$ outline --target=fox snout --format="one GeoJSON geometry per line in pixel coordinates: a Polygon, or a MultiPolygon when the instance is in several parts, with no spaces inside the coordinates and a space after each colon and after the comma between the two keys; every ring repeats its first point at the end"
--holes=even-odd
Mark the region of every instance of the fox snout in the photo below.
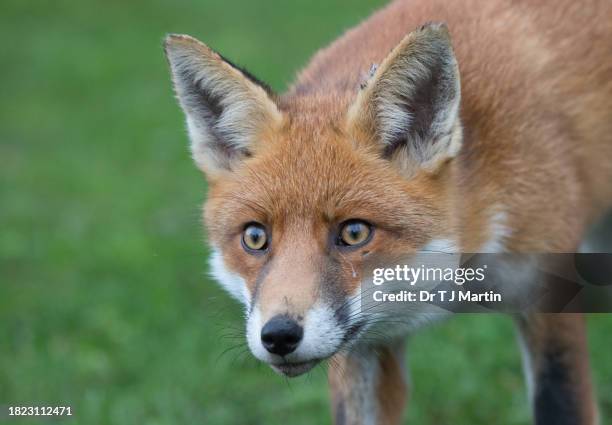
{"type": "Polygon", "coordinates": [[[264,318],[265,314],[259,304],[255,304],[248,315],[247,324],[247,340],[250,350],[256,358],[268,364],[276,371],[290,377],[305,373],[321,361],[330,357],[340,350],[346,339],[346,328],[338,319],[334,309],[328,306],[323,301],[319,301],[303,313],[298,314],[293,312],[276,313],[269,318],[264,318]]]}

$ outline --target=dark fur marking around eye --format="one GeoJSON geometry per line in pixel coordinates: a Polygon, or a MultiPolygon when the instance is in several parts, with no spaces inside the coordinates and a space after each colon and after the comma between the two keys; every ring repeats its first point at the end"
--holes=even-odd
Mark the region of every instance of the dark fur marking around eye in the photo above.
{"type": "Polygon", "coordinates": [[[250,307],[249,314],[251,314],[258,298],[262,286],[265,279],[270,271],[271,262],[269,256],[265,261],[255,279],[251,305],[250,307]]]}

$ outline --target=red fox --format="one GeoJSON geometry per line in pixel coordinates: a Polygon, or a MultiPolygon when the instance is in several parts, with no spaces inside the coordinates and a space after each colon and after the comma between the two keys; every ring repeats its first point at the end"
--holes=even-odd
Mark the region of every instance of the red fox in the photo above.
{"type": "MultiPolygon", "coordinates": [[[[612,206],[612,3],[608,0],[488,1],[408,0],[393,2],[316,54],[285,95],[278,95],[258,79],[197,40],[185,35],[169,35],[164,43],[176,94],[186,117],[193,159],[206,176],[210,187],[203,214],[213,251],[212,272],[225,288],[246,307],[248,345],[254,356],[287,377],[303,374],[325,359],[333,359],[328,371],[335,424],[399,424],[408,392],[404,376],[402,340],[427,318],[415,317],[405,329],[391,321],[381,325],[394,329],[393,338],[378,338],[369,331],[382,323],[375,315],[358,308],[364,263],[372,254],[394,256],[429,250],[468,252],[575,252],[588,225],[612,206]]],[[[538,425],[596,424],[598,416],[591,383],[583,316],[528,314],[516,316],[534,419],[538,425]]]]}

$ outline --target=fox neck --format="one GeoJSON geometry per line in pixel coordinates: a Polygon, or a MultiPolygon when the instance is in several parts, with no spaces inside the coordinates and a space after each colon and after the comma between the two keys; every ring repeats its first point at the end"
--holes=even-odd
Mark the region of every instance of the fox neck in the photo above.
{"type": "MultiPolygon", "coordinates": [[[[505,207],[503,201],[487,197],[487,192],[474,189],[477,179],[477,171],[468,167],[461,154],[459,156],[442,165],[435,174],[428,174],[427,178],[436,185],[441,201],[440,209],[443,213],[444,231],[437,237],[429,242],[423,249],[429,251],[460,252],[472,252],[495,253],[507,250],[510,240],[511,232],[508,212],[505,207]]],[[[416,180],[423,177],[416,175],[416,180]]]]}

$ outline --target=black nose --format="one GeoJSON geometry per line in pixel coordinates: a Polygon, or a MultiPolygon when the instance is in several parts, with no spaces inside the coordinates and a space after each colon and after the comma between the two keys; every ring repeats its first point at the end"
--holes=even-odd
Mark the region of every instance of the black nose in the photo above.
{"type": "Polygon", "coordinates": [[[289,317],[284,315],[277,315],[267,322],[262,329],[261,334],[261,340],[264,347],[271,353],[284,356],[294,351],[301,341],[303,334],[303,328],[295,321],[289,317]]]}

